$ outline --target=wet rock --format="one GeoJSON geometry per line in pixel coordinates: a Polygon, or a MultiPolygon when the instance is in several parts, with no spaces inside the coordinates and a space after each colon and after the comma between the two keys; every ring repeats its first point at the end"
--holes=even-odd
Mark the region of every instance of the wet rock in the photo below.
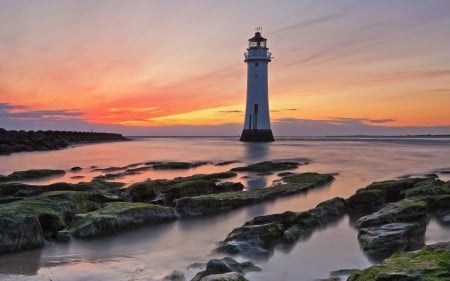
{"type": "Polygon", "coordinates": [[[153,169],[157,170],[161,170],[180,169],[188,169],[197,167],[208,164],[208,162],[192,162],[194,163],[186,162],[159,162],[161,163],[153,164],[153,169]]]}
{"type": "Polygon", "coordinates": [[[246,262],[240,263],[229,257],[225,257],[221,259],[214,259],[209,261],[206,266],[205,270],[198,273],[195,276],[191,281],[220,280],[247,280],[243,277],[243,273],[249,271],[260,271],[261,269],[250,262],[246,262]],[[226,273],[234,273],[232,274],[224,274],[226,273]]]}
{"type": "Polygon", "coordinates": [[[126,199],[127,200],[134,202],[144,202],[153,200],[156,196],[156,192],[155,189],[157,186],[157,182],[155,181],[149,180],[147,181],[135,183],[131,185],[127,188],[122,191],[122,197],[126,199]]]}
{"type": "Polygon", "coordinates": [[[133,227],[174,220],[178,218],[178,216],[174,209],[166,207],[151,204],[143,203],[115,202],[106,203],[103,208],[92,212],[81,214],[77,214],[73,219],[73,223],[69,226],[69,231],[74,237],[81,238],[90,238],[126,230],[133,227]]]}
{"type": "Polygon", "coordinates": [[[244,186],[240,183],[224,183],[217,185],[211,180],[193,180],[179,183],[171,186],[162,193],[165,200],[165,204],[169,205],[173,205],[173,201],[179,198],[188,197],[206,194],[213,194],[225,192],[236,191],[242,191],[244,186]]]}
{"type": "Polygon", "coordinates": [[[398,251],[407,250],[414,250],[419,248],[424,245],[425,224],[419,223],[404,223],[399,222],[395,223],[391,223],[375,227],[361,228],[359,231],[358,238],[361,246],[365,253],[371,258],[376,261],[382,260],[383,259],[398,251]]]}
{"type": "Polygon", "coordinates": [[[218,212],[235,208],[251,204],[278,197],[291,195],[297,193],[306,191],[310,189],[327,183],[333,180],[332,176],[326,174],[306,173],[297,175],[295,183],[289,183],[276,185],[268,188],[245,191],[227,192],[215,194],[186,197],[174,200],[175,206],[178,210],[184,214],[191,215],[198,215],[218,212]]]}
{"type": "Polygon", "coordinates": [[[62,230],[58,231],[57,231],[55,239],[56,240],[60,242],[68,242],[72,239],[71,238],[70,234],[67,229],[62,230]]]}
{"type": "Polygon", "coordinates": [[[215,274],[206,276],[199,280],[202,281],[249,281],[243,275],[243,274],[235,272],[227,272],[229,273],[215,274]]]}
{"type": "Polygon", "coordinates": [[[77,172],[82,171],[82,168],[78,166],[75,166],[71,168],[70,171],[73,172],[77,172]]]}
{"type": "Polygon", "coordinates": [[[405,198],[405,194],[404,191],[414,187],[417,183],[430,180],[431,179],[415,178],[406,178],[408,179],[396,180],[392,180],[379,182],[375,182],[366,187],[367,188],[358,189],[357,192],[346,200],[346,206],[352,217],[357,218],[371,213],[381,208],[384,204],[389,203],[396,202],[405,198]]]}
{"type": "Polygon", "coordinates": [[[84,176],[79,175],[77,176],[72,176],[69,178],[74,179],[82,179],[86,177],[84,176]]]}
{"type": "Polygon", "coordinates": [[[300,238],[308,235],[318,227],[325,225],[340,218],[345,212],[344,200],[340,198],[334,198],[318,205],[317,207],[305,212],[286,212],[278,214],[256,217],[252,220],[247,222],[242,226],[233,230],[220,244],[218,248],[219,251],[234,254],[240,254],[248,256],[267,256],[271,254],[275,245],[294,242],[300,238]]]}
{"type": "Polygon", "coordinates": [[[348,278],[348,281],[411,281],[428,280],[432,281],[437,280],[450,280],[450,242],[447,242],[426,246],[417,251],[411,252],[400,252],[391,256],[390,258],[386,259],[381,263],[368,268],[354,273],[348,278]]]}
{"type": "Polygon", "coordinates": [[[32,169],[30,170],[20,171],[16,171],[6,176],[0,176],[0,182],[13,181],[17,181],[33,179],[48,177],[52,176],[65,174],[65,171],[63,170],[40,169],[32,169]]]}
{"type": "Polygon", "coordinates": [[[383,208],[369,215],[362,217],[357,220],[356,224],[359,228],[373,226],[379,226],[385,224],[397,222],[404,222],[425,223],[427,218],[427,202],[418,200],[407,199],[403,199],[403,200],[393,203],[386,204],[383,208]]]}
{"type": "Polygon", "coordinates": [[[220,162],[215,164],[215,166],[223,166],[233,164],[240,163],[241,161],[236,160],[232,160],[230,161],[226,161],[220,162]]]}
{"type": "Polygon", "coordinates": [[[298,162],[275,162],[265,161],[259,163],[248,165],[248,166],[232,168],[231,171],[244,172],[252,172],[263,173],[279,171],[295,169],[300,165],[298,162]]]}
{"type": "Polygon", "coordinates": [[[75,213],[92,211],[100,205],[90,200],[90,194],[86,192],[64,191],[52,191],[38,196],[0,205],[0,254],[39,247],[43,246],[45,239],[49,239],[55,236],[58,231],[66,227],[75,213]]]}
{"type": "Polygon", "coordinates": [[[162,278],[161,281],[186,281],[186,279],[183,273],[179,271],[173,271],[168,275],[162,278]]]}

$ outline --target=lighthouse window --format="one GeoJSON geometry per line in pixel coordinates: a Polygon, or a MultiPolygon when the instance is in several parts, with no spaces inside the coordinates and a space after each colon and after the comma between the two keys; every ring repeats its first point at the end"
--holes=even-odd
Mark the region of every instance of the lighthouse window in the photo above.
{"type": "Polygon", "coordinates": [[[255,67],[258,67],[258,63],[255,63],[255,67]]]}

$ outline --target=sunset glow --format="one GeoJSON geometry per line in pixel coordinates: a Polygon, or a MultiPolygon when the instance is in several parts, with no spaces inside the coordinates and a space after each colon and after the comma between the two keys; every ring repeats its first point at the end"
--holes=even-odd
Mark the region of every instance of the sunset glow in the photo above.
{"type": "Polygon", "coordinates": [[[127,128],[141,127],[143,133],[151,134],[154,127],[193,125],[205,127],[205,135],[210,126],[242,123],[245,103],[246,71],[243,55],[256,26],[262,26],[274,59],[269,67],[269,94],[272,119],[275,127],[284,121],[307,120],[329,122],[354,119],[364,125],[390,127],[412,126],[417,127],[440,126],[440,133],[450,133],[450,24],[450,1],[341,1],[330,3],[326,1],[284,1],[281,5],[271,1],[186,1],[0,1],[0,107],[1,127],[12,129],[30,128],[30,120],[37,129],[101,128],[106,125],[127,133],[127,128]]]}

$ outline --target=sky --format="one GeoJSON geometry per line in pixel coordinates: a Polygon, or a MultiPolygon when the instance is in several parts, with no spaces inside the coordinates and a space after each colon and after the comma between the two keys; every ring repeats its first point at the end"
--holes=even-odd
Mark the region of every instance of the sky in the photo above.
{"type": "Polygon", "coordinates": [[[247,72],[243,54],[256,27],[260,27],[274,58],[269,65],[269,92],[270,114],[274,135],[315,135],[386,134],[450,134],[450,0],[312,0],[274,1],[254,0],[246,1],[154,0],[0,0],[0,126],[7,129],[44,130],[86,130],[119,132],[128,135],[237,135],[241,133],[244,116],[247,72]]]}

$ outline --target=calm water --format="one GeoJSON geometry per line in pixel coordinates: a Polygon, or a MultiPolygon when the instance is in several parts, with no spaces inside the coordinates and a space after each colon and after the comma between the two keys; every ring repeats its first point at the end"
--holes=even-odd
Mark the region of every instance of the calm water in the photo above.
{"type": "MultiPolygon", "coordinates": [[[[32,182],[42,184],[61,181],[88,181],[102,172],[91,171],[90,166],[102,168],[123,166],[151,161],[208,161],[213,163],[185,171],[148,171],[140,174],[117,179],[128,184],[148,178],[169,178],[194,174],[226,171],[235,166],[267,160],[311,159],[311,164],[299,167],[298,172],[312,171],[326,173],[337,173],[336,180],[328,186],[290,197],[267,202],[212,216],[188,219],[160,225],[140,228],[112,236],[86,241],[75,240],[68,244],[52,243],[42,249],[0,256],[0,280],[121,280],[158,280],[174,270],[183,271],[189,279],[200,269],[188,269],[189,265],[222,256],[212,253],[217,242],[224,239],[231,230],[255,216],[281,212],[288,210],[297,211],[307,210],[321,202],[336,196],[348,197],[357,189],[375,181],[395,178],[407,175],[421,175],[450,167],[450,139],[418,139],[342,138],[330,140],[326,139],[283,139],[269,144],[241,143],[232,138],[141,138],[134,141],[80,146],[59,151],[22,153],[0,157],[0,174],[34,168],[69,169],[74,166],[82,167],[83,171],[76,173],[68,172],[63,176],[32,182]],[[215,162],[238,160],[244,163],[221,166],[213,166],[215,162]],[[83,176],[82,180],[72,176],[83,176]]],[[[327,277],[332,270],[368,267],[371,263],[360,250],[356,239],[357,231],[351,227],[348,218],[345,217],[336,223],[314,233],[309,239],[299,242],[287,249],[277,249],[271,259],[255,262],[264,270],[259,273],[250,273],[246,276],[251,280],[311,280],[327,277]]],[[[269,185],[278,178],[274,175],[263,177],[242,173],[237,179],[249,188],[260,188],[269,185]]],[[[450,231],[431,219],[426,235],[427,243],[450,240],[450,231]]],[[[449,180],[444,174],[438,174],[442,179],[449,180]]]]}

